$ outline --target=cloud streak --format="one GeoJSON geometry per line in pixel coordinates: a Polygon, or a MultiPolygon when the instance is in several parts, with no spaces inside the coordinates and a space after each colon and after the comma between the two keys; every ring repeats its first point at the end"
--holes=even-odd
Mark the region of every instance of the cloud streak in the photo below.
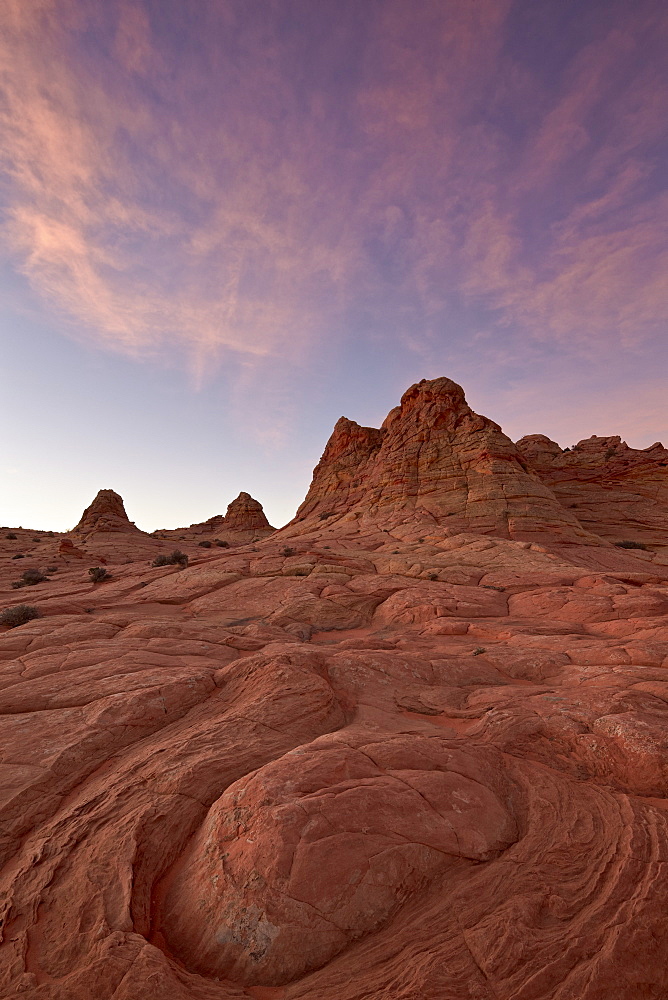
{"type": "MultiPolygon", "coordinates": [[[[337,338],[346,344],[346,326],[382,330],[388,344],[453,337],[456,324],[464,341],[481,328],[502,338],[557,343],[564,350],[587,355],[604,344],[632,348],[652,341],[666,319],[665,197],[657,183],[657,149],[666,112],[657,83],[666,39],[665,16],[659,4],[613,5],[586,42],[567,50],[548,84],[531,54],[512,49],[513,26],[529,14],[520,0],[424,1],[418,17],[402,2],[322,0],[316,18],[310,3],[251,5],[233,0],[222,4],[95,3],[91,0],[5,0],[1,12],[2,134],[6,175],[4,233],[15,265],[38,296],[55,308],[73,336],[136,358],[156,358],[181,352],[199,380],[224,357],[251,368],[272,363],[299,366],[323,344],[337,338]]],[[[559,34],[560,5],[554,3],[549,31],[559,34]]]]}

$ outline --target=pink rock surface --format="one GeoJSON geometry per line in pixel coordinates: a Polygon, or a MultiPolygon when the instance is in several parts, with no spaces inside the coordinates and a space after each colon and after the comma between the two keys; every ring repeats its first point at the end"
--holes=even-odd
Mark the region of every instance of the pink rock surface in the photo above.
{"type": "MultiPolygon", "coordinates": [[[[254,502],[236,500],[240,533],[229,547],[202,547],[202,525],[149,536],[126,523],[114,495],[100,494],[71,537],[19,529],[0,531],[0,606],[33,605],[42,616],[0,631],[0,997],[42,1000],[471,1000],[663,1000],[668,994],[668,574],[665,527],[647,526],[647,550],[617,549],[608,539],[630,535],[621,503],[603,507],[608,471],[590,484],[605,530],[596,538],[567,512],[543,469],[572,465],[584,491],[584,468],[604,468],[598,444],[573,460],[540,435],[521,445],[529,473],[497,426],[471,413],[453,382],[437,380],[414,387],[380,431],[339,422],[300,516],[291,526],[251,543],[254,502]],[[178,544],[191,557],[188,567],[151,565],[178,544]],[[39,568],[48,579],[13,589],[24,568],[39,568]],[[112,578],[93,585],[86,570],[105,561],[112,578]]],[[[617,444],[637,490],[647,472],[617,444]]],[[[658,450],[649,449],[653,470],[663,469],[658,450]]]]}

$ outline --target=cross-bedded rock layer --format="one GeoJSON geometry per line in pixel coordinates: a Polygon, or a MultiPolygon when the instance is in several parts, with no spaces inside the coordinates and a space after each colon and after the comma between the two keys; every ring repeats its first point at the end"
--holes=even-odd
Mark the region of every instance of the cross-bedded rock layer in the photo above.
{"type": "Polygon", "coordinates": [[[440,379],[413,390],[383,432],[339,427],[320,465],[302,519],[254,544],[187,548],[191,564],[152,567],[143,546],[164,547],[164,540],[121,530],[122,546],[108,549],[112,579],[92,585],[82,561],[92,542],[76,540],[83,557],[58,553],[60,537],[21,530],[0,533],[1,606],[30,602],[43,616],[0,633],[0,996],[47,1000],[531,1000],[663,1000],[668,993],[668,561],[656,540],[645,550],[622,549],[558,516],[559,500],[537,481],[544,466],[521,441],[529,474],[496,426],[467,412],[454,384],[440,379]],[[22,567],[58,560],[48,579],[17,592],[9,583],[22,567]],[[450,499],[486,478],[483,496],[448,515],[450,499]],[[518,513],[520,501],[509,480],[535,490],[537,512],[518,513]],[[420,427],[414,408],[425,414],[422,449],[400,427],[420,427]],[[519,525],[540,525],[540,539],[506,537],[519,525]],[[352,482],[365,469],[367,502],[352,482]],[[335,500],[339,512],[321,520],[322,506],[335,500]]]}
{"type": "Polygon", "coordinates": [[[313,478],[307,497],[297,513],[296,524],[343,515],[366,518],[389,525],[411,513],[433,523],[504,537],[540,539],[541,535],[567,542],[597,544],[597,538],[587,534],[573,514],[564,508],[536,474],[530,471],[519,450],[494,422],[471,411],[460,386],[445,377],[415,384],[403,395],[400,406],[392,410],[379,430],[362,427],[344,417],[338,421],[313,478]]]}

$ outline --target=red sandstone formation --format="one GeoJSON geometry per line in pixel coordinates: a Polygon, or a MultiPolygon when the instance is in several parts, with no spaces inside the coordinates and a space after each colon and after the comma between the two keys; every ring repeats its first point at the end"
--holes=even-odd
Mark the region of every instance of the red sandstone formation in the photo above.
{"type": "Polygon", "coordinates": [[[265,532],[274,530],[269,523],[265,515],[261,504],[245,492],[241,492],[236,499],[229,504],[224,520],[225,527],[233,531],[242,531],[265,532]]]}
{"type": "Polygon", "coordinates": [[[494,422],[471,411],[460,386],[445,377],[415,384],[403,395],[400,406],[392,410],[379,430],[364,428],[342,417],[338,422],[316,469],[308,495],[297,513],[297,523],[347,514],[390,525],[410,514],[440,525],[504,537],[538,540],[544,536],[564,542],[598,544],[598,539],[589,535],[525,463],[519,450],[494,422]]]}
{"type": "Polygon", "coordinates": [[[112,490],[100,490],[89,507],[85,509],[79,522],[72,530],[72,534],[79,535],[86,539],[97,533],[122,532],[139,532],[136,526],[128,519],[121,496],[112,490]]]}
{"type": "MultiPolygon", "coordinates": [[[[613,439],[568,453],[539,435],[513,445],[492,422],[470,412],[458,387],[444,378],[412,387],[380,431],[340,420],[297,521],[260,541],[231,548],[187,546],[191,564],[153,567],[151,553],[175,547],[133,529],[93,531],[94,544],[109,539],[111,580],[93,585],[81,560],[60,558],[58,568],[35,586],[10,587],[25,566],[56,564],[60,539],[42,532],[0,531],[0,607],[32,604],[43,616],[0,632],[0,999],[71,1000],[661,1000],[668,995],[668,555],[668,531],[637,512],[653,475],[660,495],[667,471],[658,447],[634,454],[613,439]],[[618,549],[608,539],[629,537],[646,528],[647,550],[618,549]],[[577,519],[563,504],[578,501],[577,519]]],[[[244,494],[229,508],[246,526],[258,510],[244,494]]]]}
{"type": "Polygon", "coordinates": [[[665,533],[668,516],[668,451],[660,442],[642,450],[632,449],[618,437],[593,437],[581,441],[571,450],[564,451],[554,442],[542,435],[529,435],[516,444],[525,459],[566,508],[570,510],[588,530],[612,541],[631,540],[656,546],[665,545],[665,533]]]}
{"type": "Polygon", "coordinates": [[[159,531],[153,534],[159,537],[195,541],[221,540],[231,544],[240,544],[260,539],[275,531],[266,518],[262,505],[246,492],[241,492],[236,499],[229,504],[225,515],[216,515],[203,522],[193,524],[188,528],[159,531]]]}

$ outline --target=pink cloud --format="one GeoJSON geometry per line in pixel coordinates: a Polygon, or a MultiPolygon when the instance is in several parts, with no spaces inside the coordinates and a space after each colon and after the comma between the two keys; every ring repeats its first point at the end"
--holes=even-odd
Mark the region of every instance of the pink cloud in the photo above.
{"type": "Polygon", "coordinates": [[[89,4],[79,0],[4,1],[0,47],[6,98],[2,120],[4,157],[12,181],[5,236],[14,261],[36,293],[56,308],[73,336],[132,356],[154,358],[182,351],[197,381],[225,358],[262,370],[267,358],[296,371],[326,338],[344,338],[347,314],[363,315],[412,351],[429,353],[447,322],[452,303],[463,302],[465,310],[494,311],[487,330],[477,314],[471,328],[501,337],[544,341],[583,355],[605,345],[636,346],[652,338],[666,317],[664,232],[665,200],[652,188],[653,150],[666,114],[656,82],[657,62],[640,60],[648,31],[658,38],[660,18],[633,12],[602,28],[547,86],[526,61],[506,49],[515,5],[509,0],[424,1],[418,15],[401,0],[364,7],[368,38],[344,73],[355,24],[332,31],[318,53],[334,67],[332,93],[320,83],[323,67],[301,71],[311,45],[282,37],[272,4],[263,18],[251,18],[245,5],[184,5],[171,50],[140,3],[89,4]],[[96,62],[81,41],[83,29],[110,42],[96,62]]]}

